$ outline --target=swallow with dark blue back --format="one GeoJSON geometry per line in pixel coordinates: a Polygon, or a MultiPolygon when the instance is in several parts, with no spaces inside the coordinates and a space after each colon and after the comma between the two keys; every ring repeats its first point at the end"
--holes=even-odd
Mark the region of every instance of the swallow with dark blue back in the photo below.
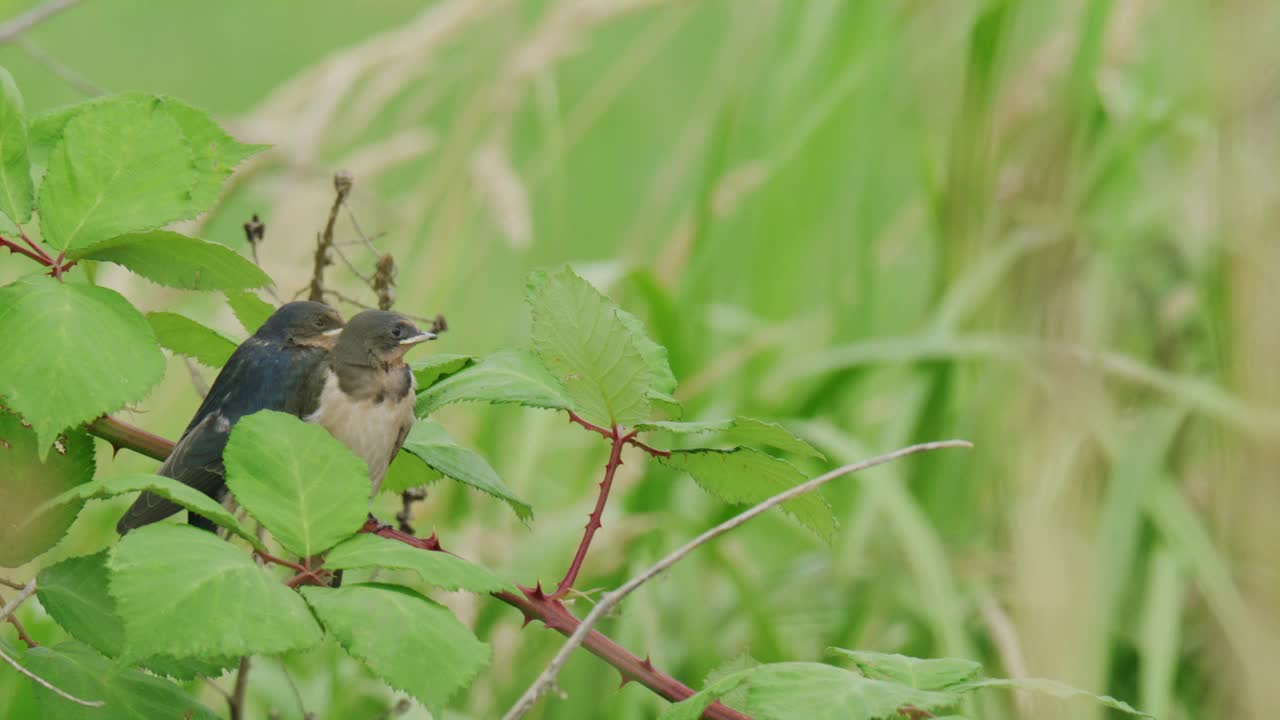
{"type": "MultiPolygon", "coordinates": [[[[261,327],[232,353],[169,457],[162,464],[156,473],[182,482],[221,503],[227,492],[222,457],[232,428],[241,417],[266,409],[287,412],[303,417],[315,407],[317,398],[307,398],[308,382],[330,354],[344,325],[341,315],[331,307],[318,302],[300,301],[285,304],[273,313],[261,327]]],[[[152,493],[143,492],[116,525],[120,535],[132,529],[156,522],[177,513],[182,507],[152,493]]],[[[212,531],[215,525],[207,519],[192,512],[188,521],[193,525],[212,531]]]]}

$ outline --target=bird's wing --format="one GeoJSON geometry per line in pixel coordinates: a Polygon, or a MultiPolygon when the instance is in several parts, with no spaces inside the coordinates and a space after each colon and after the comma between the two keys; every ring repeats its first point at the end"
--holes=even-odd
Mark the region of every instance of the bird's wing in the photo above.
{"type": "MultiPolygon", "coordinates": [[[[156,473],[174,479],[220,501],[224,484],[224,472],[221,455],[229,436],[231,424],[222,412],[214,411],[205,414],[203,418],[185,434],[156,473]]],[[[180,511],[182,507],[151,492],[143,492],[134,502],[117,524],[117,532],[123,534],[132,529],[156,522],[180,511]]]]}
{"type": "MultiPolygon", "coordinates": [[[[285,410],[292,365],[299,359],[298,354],[257,338],[250,338],[233,353],[215,380],[204,400],[174,450],[156,472],[161,475],[175,479],[220,502],[225,491],[222,457],[232,427],[241,417],[264,409],[285,410]]],[[[117,524],[117,531],[122,534],[132,529],[161,520],[178,512],[181,507],[152,493],[142,493],[117,524]]]]}

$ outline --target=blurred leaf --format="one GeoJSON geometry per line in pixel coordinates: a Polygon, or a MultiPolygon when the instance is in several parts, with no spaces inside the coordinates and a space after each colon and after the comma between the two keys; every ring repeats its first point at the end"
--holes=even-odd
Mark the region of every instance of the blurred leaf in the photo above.
{"type": "Polygon", "coordinates": [[[11,74],[0,66],[0,210],[10,221],[21,224],[30,220],[35,203],[34,186],[31,174],[31,165],[28,155],[28,131],[23,98],[11,74]]]}
{"type": "Polygon", "coordinates": [[[197,180],[191,190],[190,202],[194,213],[198,213],[212,206],[216,201],[223,185],[238,163],[270,146],[240,143],[229,135],[203,112],[191,106],[169,97],[162,97],[165,108],[185,135],[193,154],[194,163],[198,173],[197,180]]]}
{"type": "Polygon", "coordinates": [[[197,490],[168,477],[151,474],[138,474],[96,479],[68,490],[49,500],[34,510],[32,515],[41,516],[52,508],[72,503],[79,503],[91,499],[103,499],[143,491],[150,492],[207,518],[245,540],[256,548],[264,548],[256,535],[243,527],[231,512],[216,501],[197,490]]]}
{"type": "Polygon", "coordinates": [[[750,715],[757,720],[871,720],[900,718],[899,710],[908,706],[931,712],[954,705],[961,699],[957,693],[919,690],[894,683],[866,678],[858,674],[828,665],[813,663],[791,662],[763,665],[728,675],[686,700],[670,706],[661,716],[661,720],[698,720],[704,709],[717,699],[740,687],[746,686],[750,715]]]}
{"type": "Polygon", "coordinates": [[[245,329],[250,334],[254,334],[276,310],[274,306],[260,298],[255,294],[247,292],[227,293],[226,297],[235,315],[245,329]]]}
{"type": "Polygon", "coordinates": [[[410,363],[416,382],[419,393],[442,379],[448,377],[474,364],[476,357],[469,355],[441,353],[429,356],[425,359],[410,363]]]}
{"type": "Polygon", "coordinates": [[[622,318],[617,307],[583,279],[567,267],[550,274],[533,273],[530,280],[529,301],[532,312],[531,334],[534,350],[544,364],[565,388],[577,411],[587,420],[605,426],[628,425],[646,418],[649,413],[648,392],[653,379],[648,360],[639,350],[632,330],[622,318]]]}
{"type": "Polygon", "coordinates": [[[0,289],[0,387],[3,404],[18,412],[36,431],[41,459],[46,455],[57,433],[140,399],[163,377],[164,359],[146,319],[115,291],[100,287],[62,283],[46,276],[29,276],[0,289]]]}
{"type": "Polygon", "coordinates": [[[93,105],[71,117],[62,131],[62,141],[52,150],[39,196],[42,238],[54,248],[71,250],[88,247],[121,234],[149,230],[192,215],[189,195],[197,180],[190,144],[161,101],[155,98],[126,96],[93,105]]]}
{"type": "Polygon", "coordinates": [[[325,555],[325,567],[336,569],[375,567],[388,567],[414,571],[422,578],[423,582],[450,590],[466,590],[477,592],[516,591],[516,587],[485,568],[448,553],[423,550],[394,540],[363,532],[338,544],[325,555]]]}
{"type": "Polygon", "coordinates": [[[261,411],[238,421],[233,428],[224,455],[227,483],[236,498],[255,519],[262,523],[283,546],[299,556],[308,557],[324,551],[357,531],[366,519],[371,488],[366,464],[320,426],[306,423],[288,413],[261,411]]]}
{"type": "Polygon", "coordinates": [[[104,707],[87,707],[68,701],[41,686],[36,690],[43,718],[66,720],[152,720],[158,718],[217,720],[218,716],[175,684],[133,669],[122,667],[102,656],[84,644],[72,641],[52,647],[36,647],[27,652],[24,665],[35,674],[50,679],[61,689],[84,700],[106,702],[104,707]]]}
{"type": "Polygon", "coordinates": [[[448,477],[505,501],[523,522],[532,519],[532,509],[528,504],[514,495],[484,458],[473,451],[457,445],[442,426],[435,422],[422,420],[411,429],[405,441],[403,449],[421,460],[433,469],[448,477]]]}
{"type": "Polygon", "coordinates": [[[336,589],[304,587],[301,592],[327,630],[352,654],[392,686],[413,695],[438,716],[443,705],[455,692],[469,683],[490,660],[489,647],[481,642],[445,608],[406,588],[375,584],[357,584],[336,589]]]}
{"type": "Polygon", "coordinates": [[[65,535],[83,505],[80,501],[68,504],[51,513],[40,513],[35,510],[49,499],[89,481],[95,469],[93,440],[83,430],[70,433],[61,440],[61,450],[53,452],[41,462],[35,432],[24,426],[17,416],[0,410],[0,566],[16,568],[51,548],[65,535]]]}
{"type": "MultiPolygon", "coordinates": [[[[68,559],[46,568],[38,576],[38,597],[42,606],[59,625],[76,639],[89,645],[106,657],[115,658],[122,652],[124,643],[123,624],[108,588],[107,550],[96,554],[68,559]]],[[[142,660],[139,665],[157,673],[184,680],[199,676],[215,677],[238,660],[233,658],[217,660],[202,660],[189,658],[180,661],[162,655],[142,660]]]]}
{"type": "Polygon", "coordinates": [[[1009,679],[985,678],[951,687],[952,690],[965,693],[984,688],[1003,688],[1028,690],[1050,695],[1062,699],[1081,697],[1091,698],[1109,708],[1137,716],[1151,718],[1152,716],[1138,710],[1126,703],[1110,696],[1100,695],[1076,688],[1058,681],[1036,678],[1009,679]]]}
{"type": "Polygon", "coordinates": [[[163,230],[122,235],[68,254],[73,259],[88,259],[116,263],[158,284],[181,289],[208,291],[212,290],[235,291],[266,286],[271,283],[270,277],[251,261],[226,246],[163,230]]]}
{"type": "Polygon", "coordinates": [[[851,659],[860,671],[869,678],[893,682],[923,690],[944,690],[975,679],[982,671],[981,664],[967,659],[955,658],[921,659],[898,654],[889,654],[833,648],[829,648],[832,652],[851,659]]]}
{"type": "MultiPolygon", "coordinates": [[[[785,490],[805,482],[808,478],[789,463],[749,448],[739,448],[731,451],[701,449],[672,451],[670,457],[659,457],[658,461],[666,466],[686,472],[703,488],[726,502],[734,504],[756,504],[785,490]]],[[[826,541],[830,541],[837,524],[830,505],[816,490],[787,502],[779,506],[826,541]]]]}
{"type": "Polygon", "coordinates": [[[223,366],[237,347],[234,342],[215,331],[182,315],[165,312],[151,312],[146,316],[160,344],[176,354],[189,357],[211,368],[219,368],[223,366]]]}
{"type": "Polygon", "coordinates": [[[207,532],[192,527],[163,523],[132,530],[110,552],[110,589],[125,625],[125,653],[127,660],[162,654],[177,658],[237,656],[260,653],[268,654],[312,646],[321,640],[319,628],[299,596],[270,573],[256,565],[247,553],[207,532]]]}
{"type": "Polygon", "coordinates": [[[779,424],[746,417],[739,417],[731,420],[691,422],[650,421],[636,424],[633,429],[643,431],[658,431],[682,434],[720,433],[726,442],[736,445],[751,447],[765,446],[796,454],[821,459],[825,457],[817,449],[779,424]]]}
{"type": "Polygon", "coordinates": [[[514,403],[530,407],[550,409],[571,409],[570,401],[557,380],[551,376],[532,354],[518,350],[499,352],[488,356],[476,363],[418,392],[415,413],[420,417],[425,417],[441,407],[458,402],[514,403]]]}

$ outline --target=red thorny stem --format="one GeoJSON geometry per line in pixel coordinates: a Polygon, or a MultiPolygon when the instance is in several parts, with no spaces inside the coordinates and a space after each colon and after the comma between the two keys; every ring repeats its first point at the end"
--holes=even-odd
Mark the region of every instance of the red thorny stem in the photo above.
{"type": "Polygon", "coordinates": [[[600,491],[595,505],[586,524],[583,537],[572,561],[564,577],[550,597],[553,601],[560,599],[571,589],[580,571],[595,533],[602,525],[602,517],[617,469],[622,464],[621,453],[624,446],[635,435],[634,431],[626,435],[621,434],[620,429],[615,425],[606,433],[611,442],[610,456],[605,466],[604,478],[599,485],[600,491]]]}
{"type": "Polygon", "coordinates": [[[55,259],[37,245],[24,231],[18,230],[26,246],[26,248],[9,239],[0,236],[0,248],[7,248],[12,253],[17,253],[25,256],[46,267],[50,268],[50,275],[60,281],[63,273],[75,266],[76,262],[65,262],[65,249],[55,259]]]}

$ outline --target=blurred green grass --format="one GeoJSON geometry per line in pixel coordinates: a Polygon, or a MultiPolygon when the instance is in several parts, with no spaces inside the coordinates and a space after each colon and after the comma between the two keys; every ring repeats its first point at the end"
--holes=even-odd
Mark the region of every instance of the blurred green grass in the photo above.
{"type": "MultiPolygon", "coordinates": [[[[528,269],[572,261],[640,316],[670,353],[691,418],[749,414],[792,422],[839,463],[920,440],[965,437],[978,449],[910,459],[832,488],[843,529],[828,548],[782,517],[767,517],[697,554],[632,599],[604,630],[690,684],[742,652],[764,661],[821,658],[826,645],[980,659],[992,674],[1050,676],[1123,698],[1163,718],[1266,718],[1280,703],[1280,574],[1275,563],[1280,342],[1271,312],[1277,305],[1277,69],[1280,5],[1162,1],[882,3],[846,0],[663,2],[448,0],[431,4],[118,2],[87,2],[34,29],[29,41],[108,90],[166,91],[218,114],[243,138],[277,147],[239,175],[218,209],[195,228],[207,238],[244,248],[239,224],[256,211],[269,223],[263,263],[286,291],[303,286],[337,167],[354,171],[359,219],[399,261],[400,309],[450,318],[440,351],[478,353],[524,341],[523,278],[528,269]]],[[[588,510],[604,449],[547,412],[461,407],[440,413],[453,434],[480,449],[538,514],[528,529],[497,504],[445,485],[433,489],[417,525],[437,528],[452,547],[528,583],[560,573],[588,510]]],[[[731,511],[639,456],[627,465],[581,585],[609,588],[731,511]]],[[[495,647],[495,665],[456,706],[456,717],[494,717],[518,695],[560,643],[494,602],[448,597],[495,647]]],[[[375,717],[394,697],[332,649],[287,661],[308,709],[324,717],[375,717]]],[[[650,718],[663,703],[584,654],[560,678],[567,698],[544,701],[534,718],[650,718]]],[[[196,404],[185,368],[178,362],[133,421],[175,436],[196,404]]],[[[227,308],[107,271],[102,278],[147,309],[176,307],[237,333],[227,308]]],[[[35,111],[82,97],[18,47],[0,50],[35,111]]],[[[979,707],[981,718],[1104,718],[1100,708],[991,696],[979,707]]],[[[106,544],[118,507],[99,504],[87,510],[59,554],[81,554],[106,544]]],[[[283,673],[262,670],[250,692],[259,709],[301,717],[283,673]]],[[[107,473],[152,467],[125,454],[99,463],[107,473]]],[[[0,677],[17,713],[25,686],[9,672],[0,677]]]]}

